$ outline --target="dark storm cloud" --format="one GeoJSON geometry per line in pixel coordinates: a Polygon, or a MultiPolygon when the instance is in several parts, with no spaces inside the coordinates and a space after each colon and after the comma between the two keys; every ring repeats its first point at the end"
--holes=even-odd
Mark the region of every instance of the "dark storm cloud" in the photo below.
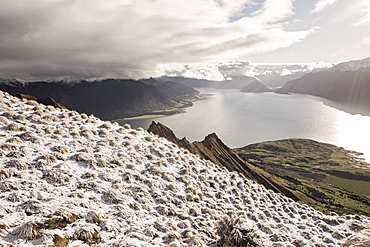
{"type": "Polygon", "coordinates": [[[241,54],[248,54],[267,51],[288,46],[305,38],[312,31],[288,32],[283,29],[282,20],[292,14],[292,0],[266,0],[259,11],[249,17],[241,18],[234,22],[228,21],[235,15],[240,15],[242,8],[254,1],[246,0],[223,1],[205,0],[189,0],[185,1],[161,0],[152,1],[148,0],[60,0],[56,1],[46,0],[2,0],[0,11],[0,77],[5,78],[16,77],[26,79],[55,78],[78,78],[123,77],[137,78],[157,75],[159,65],[182,63],[199,63],[232,58],[241,54]]]}

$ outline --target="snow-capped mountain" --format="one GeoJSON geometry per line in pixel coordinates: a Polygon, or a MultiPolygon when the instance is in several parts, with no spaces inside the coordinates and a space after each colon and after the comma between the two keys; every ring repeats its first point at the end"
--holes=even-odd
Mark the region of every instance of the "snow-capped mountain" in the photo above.
{"type": "Polygon", "coordinates": [[[370,58],[366,59],[341,63],[331,68],[319,71],[314,71],[305,75],[300,78],[287,82],[284,86],[276,91],[282,93],[295,93],[308,94],[325,98],[336,102],[361,106],[370,106],[370,58]]]}
{"type": "Polygon", "coordinates": [[[326,71],[338,71],[342,72],[349,71],[356,71],[360,70],[362,71],[366,71],[370,70],[370,57],[360,60],[355,60],[347,62],[343,62],[336,65],[331,68],[326,69],[326,71]]]}
{"type": "Polygon", "coordinates": [[[15,98],[6,93],[0,92],[0,238],[0,246],[211,246],[234,246],[226,244],[244,240],[246,233],[253,232],[261,246],[349,246],[367,236],[366,228],[370,223],[370,219],[363,216],[351,216],[325,215],[305,205],[298,204],[279,194],[274,193],[236,173],[232,173],[198,157],[162,138],[157,137],[141,129],[132,129],[128,126],[121,126],[73,111],[41,105],[36,102],[15,98]],[[232,225],[224,228],[221,220],[229,218],[232,225]]]}

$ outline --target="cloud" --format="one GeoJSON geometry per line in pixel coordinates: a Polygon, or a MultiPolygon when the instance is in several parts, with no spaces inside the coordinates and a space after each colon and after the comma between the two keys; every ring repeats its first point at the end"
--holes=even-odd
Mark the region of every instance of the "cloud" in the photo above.
{"type": "Polygon", "coordinates": [[[248,61],[234,61],[232,62],[225,62],[218,65],[218,69],[219,71],[225,78],[239,76],[243,75],[252,77],[256,74],[254,74],[255,65],[248,61]]]}
{"type": "Polygon", "coordinates": [[[360,43],[360,45],[369,46],[370,46],[370,37],[366,37],[362,39],[360,43]]]}
{"type": "Polygon", "coordinates": [[[255,12],[254,15],[258,20],[269,23],[278,21],[283,20],[288,17],[294,14],[293,9],[293,1],[291,0],[266,0],[262,6],[262,9],[255,12]]]}
{"type": "Polygon", "coordinates": [[[336,0],[317,0],[316,5],[315,3],[315,7],[312,11],[312,13],[316,13],[320,12],[327,7],[335,3],[336,2],[338,1],[336,0]]]}
{"type": "Polygon", "coordinates": [[[205,63],[193,64],[189,65],[172,63],[173,64],[162,64],[157,67],[157,73],[160,75],[164,75],[174,77],[184,77],[202,79],[218,81],[222,81],[226,78],[222,75],[218,69],[218,65],[216,64],[205,63]]]}
{"type": "Polygon", "coordinates": [[[0,10],[0,77],[7,78],[37,79],[44,78],[86,78],[119,77],[139,78],[158,75],[158,66],[174,64],[194,64],[236,59],[251,54],[261,53],[289,46],[306,38],[314,29],[294,31],[285,31],[284,20],[293,15],[293,0],[265,0],[258,10],[247,16],[231,21],[236,16],[240,16],[243,9],[249,6],[256,6],[252,0],[175,0],[80,0],[76,1],[66,0],[51,1],[45,0],[13,0],[3,1],[0,10]]]}
{"type": "Polygon", "coordinates": [[[367,1],[362,1],[360,7],[360,13],[364,14],[363,15],[355,25],[356,26],[367,24],[370,24],[370,3],[367,1]]]}

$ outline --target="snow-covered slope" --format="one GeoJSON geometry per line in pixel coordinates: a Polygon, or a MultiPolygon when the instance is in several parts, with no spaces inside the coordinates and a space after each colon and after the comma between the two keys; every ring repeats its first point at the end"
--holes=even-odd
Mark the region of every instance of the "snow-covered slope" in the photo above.
{"type": "Polygon", "coordinates": [[[264,246],[339,246],[355,235],[362,227],[369,225],[369,219],[362,216],[327,216],[305,205],[301,205],[283,196],[273,193],[235,173],[231,173],[193,155],[162,138],[156,137],[141,129],[135,130],[72,111],[57,109],[30,101],[22,101],[0,91],[0,231],[1,237],[0,246],[156,246],[209,246],[219,238],[216,233],[217,222],[227,216],[240,219],[244,228],[254,229],[264,246]]]}

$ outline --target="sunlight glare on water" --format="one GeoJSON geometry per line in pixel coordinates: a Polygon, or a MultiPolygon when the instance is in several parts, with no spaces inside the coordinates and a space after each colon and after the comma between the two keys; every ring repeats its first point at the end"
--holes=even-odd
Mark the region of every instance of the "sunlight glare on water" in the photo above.
{"type": "Polygon", "coordinates": [[[341,112],[338,114],[337,125],[337,141],[338,145],[343,143],[342,147],[357,151],[363,152],[365,153],[363,157],[370,163],[370,117],[366,117],[359,115],[352,115],[348,113],[341,112]]]}

